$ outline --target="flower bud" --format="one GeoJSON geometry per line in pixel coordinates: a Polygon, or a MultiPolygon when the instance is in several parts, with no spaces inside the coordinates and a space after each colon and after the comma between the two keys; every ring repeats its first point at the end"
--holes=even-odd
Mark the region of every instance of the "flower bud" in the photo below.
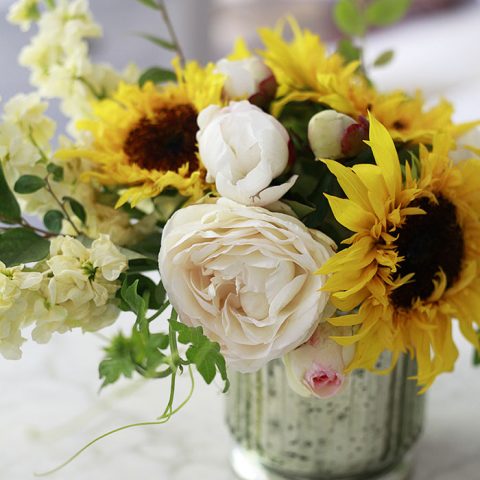
{"type": "Polygon", "coordinates": [[[288,382],[290,386],[295,392],[304,397],[328,398],[338,394],[345,388],[348,379],[344,371],[353,358],[354,346],[343,347],[330,338],[333,335],[345,335],[347,329],[343,327],[334,327],[324,322],[319,325],[309,341],[287,354],[284,358],[288,382]]]}
{"type": "Polygon", "coordinates": [[[308,127],[308,137],[311,149],[314,153],[316,158],[339,159],[347,156],[342,148],[342,141],[348,128],[356,124],[355,120],[348,116],[337,112],[334,110],[325,110],[316,114],[310,119],[308,127]]]}
{"type": "Polygon", "coordinates": [[[273,78],[272,73],[269,68],[265,65],[261,59],[255,56],[248,57],[237,60],[230,60],[225,58],[218,61],[216,65],[217,71],[223,74],[226,78],[224,86],[224,93],[227,98],[235,100],[242,99],[248,99],[253,96],[263,93],[262,90],[269,89],[271,84],[268,80],[273,78]]]}

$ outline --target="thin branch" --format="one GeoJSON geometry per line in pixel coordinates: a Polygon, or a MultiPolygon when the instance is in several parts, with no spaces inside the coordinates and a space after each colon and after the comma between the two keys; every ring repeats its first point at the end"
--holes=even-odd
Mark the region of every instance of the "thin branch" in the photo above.
{"type": "Polygon", "coordinates": [[[65,207],[64,202],[61,201],[54,192],[50,184],[49,179],[49,173],[45,178],[45,183],[46,183],[45,187],[57,204],[58,204],[62,211],[65,217],[72,227],[79,237],[82,233],[76,226],[72,220],[70,216],[65,207]]]}
{"type": "Polygon", "coordinates": [[[180,60],[181,65],[184,66],[185,64],[185,57],[178,38],[170,18],[167,8],[165,4],[165,0],[158,0],[158,6],[168,30],[169,34],[178,56],[180,60]]]}

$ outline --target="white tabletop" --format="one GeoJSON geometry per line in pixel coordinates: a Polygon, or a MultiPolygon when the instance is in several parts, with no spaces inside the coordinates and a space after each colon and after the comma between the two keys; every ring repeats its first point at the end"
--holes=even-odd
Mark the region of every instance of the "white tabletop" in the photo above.
{"type": "MultiPolygon", "coordinates": [[[[125,381],[98,394],[97,366],[104,343],[98,336],[75,333],[56,337],[48,346],[27,345],[23,360],[19,362],[0,361],[1,394],[0,401],[0,480],[27,480],[33,477],[33,473],[54,467],[95,436],[111,428],[138,421],[152,420],[161,413],[167,394],[167,383],[159,381],[125,381]]],[[[193,399],[183,412],[166,425],[128,430],[104,440],[86,452],[72,464],[51,478],[70,480],[128,480],[140,478],[147,480],[235,480],[228,463],[230,445],[228,433],[223,422],[223,398],[218,386],[206,387],[199,379],[193,399]]],[[[459,120],[480,117],[480,63],[477,58],[480,41],[480,6],[463,9],[459,12],[412,23],[389,34],[380,33],[369,41],[372,53],[393,46],[398,52],[397,62],[376,76],[387,87],[422,87],[436,94],[444,94],[456,103],[459,120]]],[[[459,337],[461,354],[455,374],[441,376],[429,393],[426,430],[418,448],[417,465],[413,480],[480,480],[480,371],[471,366],[472,349],[459,337]]],[[[179,381],[179,399],[187,392],[188,378],[179,381]]],[[[129,325],[131,320],[122,318],[121,323],[129,325]]]]}

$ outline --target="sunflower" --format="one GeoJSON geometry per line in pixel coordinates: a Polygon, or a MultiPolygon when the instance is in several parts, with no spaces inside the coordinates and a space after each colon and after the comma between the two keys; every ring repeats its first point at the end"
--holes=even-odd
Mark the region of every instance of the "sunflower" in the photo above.
{"type": "Polygon", "coordinates": [[[287,22],[280,22],[275,29],[260,29],[259,34],[265,46],[264,50],[260,52],[267,66],[272,70],[278,84],[277,100],[272,107],[272,113],[277,117],[288,103],[310,101],[322,104],[357,119],[367,116],[370,111],[383,123],[397,142],[431,143],[434,133],[441,131],[449,131],[455,136],[460,135],[472,128],[475,124],[454,125],[452,119],[453,109],[450,103],[443,100],[431,108],[426,108],[424,99],[419,92],[413,96],[401,91],[386,93],[378,92],[360,71],[360,62],[356,61],[346,63],[343,57],[337,53],[328,53],[326,46],[317,35],[306,29],[302,30],[293,18],[288,18],[287,22]],[[289,25],[293,35],[292,41],[284,40],[285,23],[289,25]]]}
{"type": "Polygon", "coordinates": [[[332,300],[337,308],[349,313],[330,320],[333,325],[358,327],[353,336],[335,338],[342,345],[357,344],[356,354],[348,369],[363,368],[374,370],[377,359],[384,350],[392,351],[392,369],[401,353],[408,352],[418,360],[417,382],[427,389],[437,375],[453,369],[458,353],[452,338],[452,320],[457,318],[462,334],[478,349],[479,341],[473,324],[480,324],[480,160],[470,160],[453,165],[448,156],[454,140],[447,134],[438,134],[434,138],[431,152],[420,145],[419,173],[407,163],[402,177],[402,170],[393,141],[386,128],[370,115],[370,145],[377,165],[361,164],[348,168],[334,161],[325,160],[326,165],[339,182],[347,198],[327,197],[336,219],[354,234],[343,243],[349,245],[329,260],[319,273],[331,275],[324,288],[332,293],[332,300]]]}
{"type": "Polygon", "coordinates": [[[96,178],[101,184],[118,186],[125,189],[118,201],[117,207],[129,202],[134,206],[142,200],[156,196],[169,187],[177,189],[181,194],[194,200],[203,196],[205,188],[205,171],[198,158],[196,140],[198,112],[210,104],[221,104],[223,76],[216,74],[212,65],[202,68],[195,62],[189,62],[182,70],[178,61],[174,61],[178,83],[157,87],[149,81],[142,87],[130,84],[121,84],[111,98],[98,101],[94,106],[94,119],[78,121],[78,128],[91,132],[94,141],[90,148],[59,152],[61,157],[80,156],[92,161],[97,167],[83,176],[87,179],[96,178]]]}

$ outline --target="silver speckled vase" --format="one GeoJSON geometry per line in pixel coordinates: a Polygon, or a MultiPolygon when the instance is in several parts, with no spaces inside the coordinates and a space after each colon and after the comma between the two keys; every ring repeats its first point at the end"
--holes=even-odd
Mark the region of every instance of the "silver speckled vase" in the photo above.
{"type": "MultiPolygon", "coordinates": [[[[231,389],[227,399],[227,422],[236,443],[232,455],[232,465],[237,475],[244,480],[314,480],[403,480],[408,478],[412,465],[412,450],[421,432],[424,419],[424,397],[417,394],[418,389],[414,381],[407,379],[415,374],[416,364],[405,355],[390,375],[380,376],[361,370],[354,371],[345,391],[333,398],[324,400],[303,398],[296,394],[288,385],[282,361],[274,361],[255,374],[231,374],[231,389]]],[[[390,356],[384,355],[377,366],[381,368],[388,366],[390,356]]]]}

